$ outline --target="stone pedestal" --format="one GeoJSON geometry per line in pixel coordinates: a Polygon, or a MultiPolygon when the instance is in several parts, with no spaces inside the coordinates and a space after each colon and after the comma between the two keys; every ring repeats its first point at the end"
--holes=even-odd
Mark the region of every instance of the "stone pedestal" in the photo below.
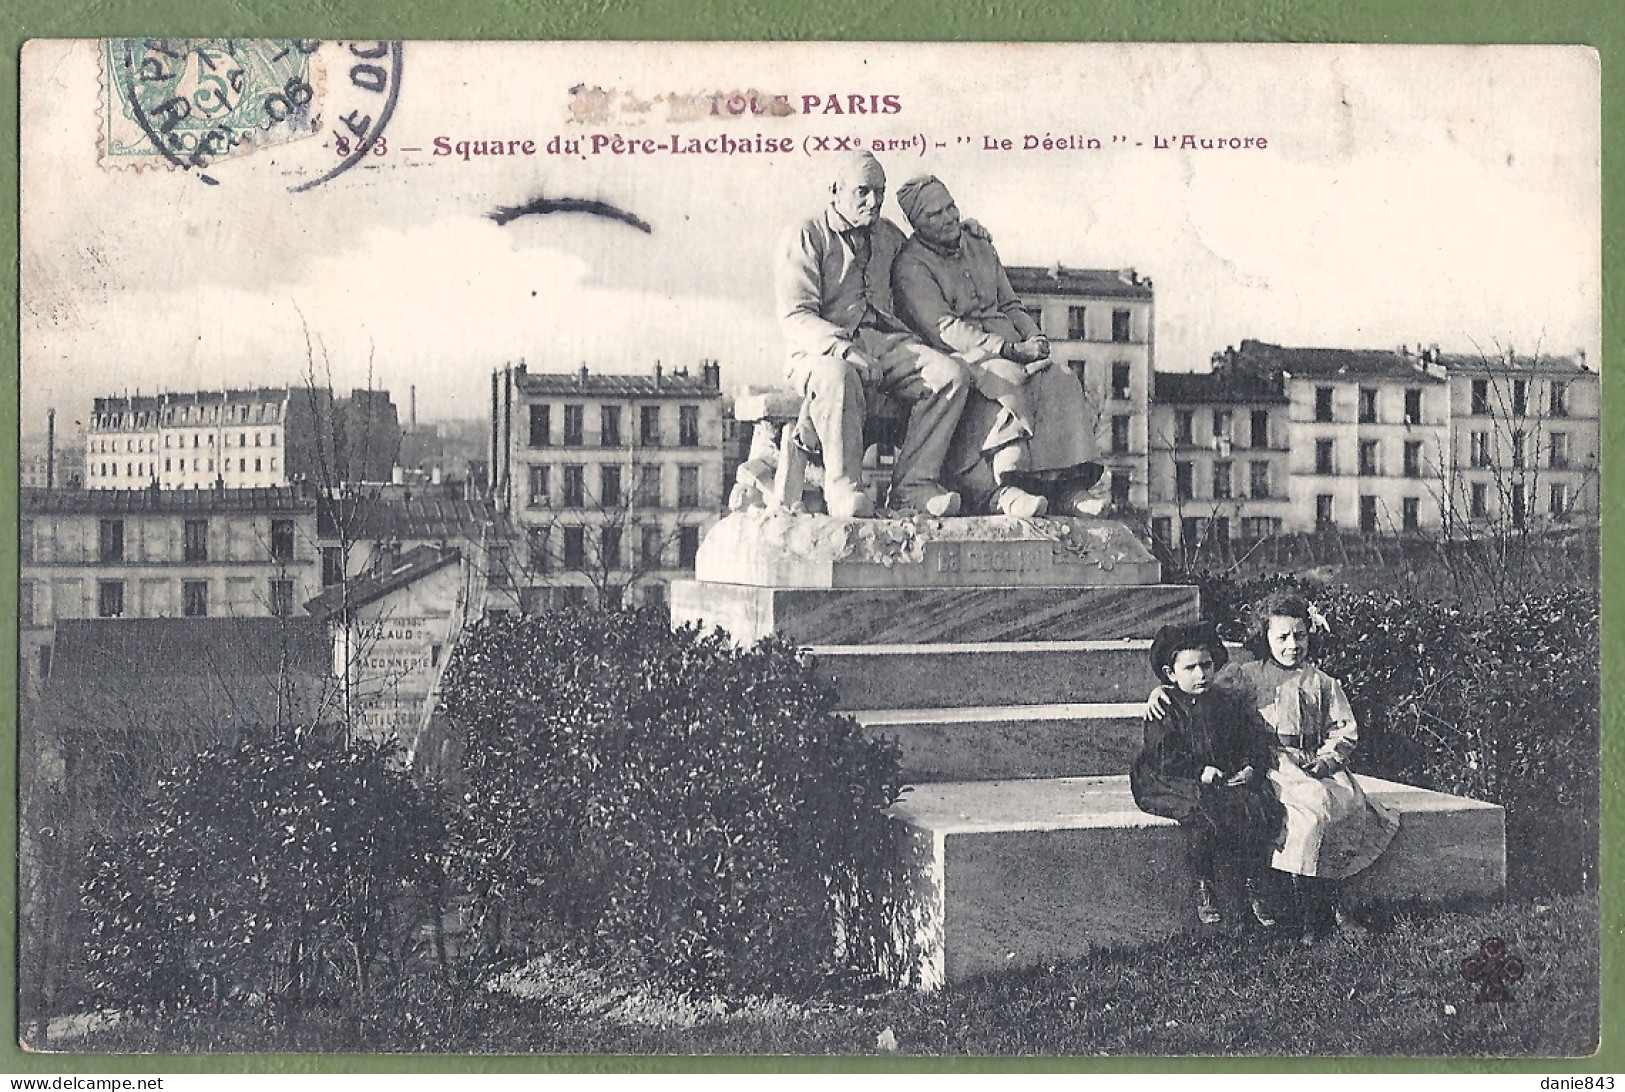
{"type": "MultiPolygon", "coordinates": [[[[743,643],[778,634],[801,644],[835,681],[840,703],[868,733],[898,741],[910,789],[893,811],[902,833],[899,867],[909,880],[910,978],[924,989],[994,970],[1034,966],[1106,946],[1133,945],[1197,927],[1194,896],[1175,824],[1136,809],[1124,775],[1143,740],[1140,712],[1153,680],[1146,657],[1151,637],[1161,625],[1198,618],[1196,589],[1161,583],[1157,562],[1129,529],[1110,520],[972,518],[855,520],[759,509],[732,514],[710,531],[698,552],[696,580],[674,584],[671,599],[673,623],[721,626],[743,643]]],[[[1500,808],[1365,778],[1366,790],[1401,814],[1401,830],[1380,861],[1347,885],[1355,900],[1496,894],[1505,884],[1504,814],[1500,808]]]]}

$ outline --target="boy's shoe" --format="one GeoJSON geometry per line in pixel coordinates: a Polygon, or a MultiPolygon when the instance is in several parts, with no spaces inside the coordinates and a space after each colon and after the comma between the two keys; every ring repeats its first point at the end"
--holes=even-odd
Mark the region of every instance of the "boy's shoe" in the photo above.
{"type": "Polygon", "coordinates": [[[1275,928],[1278,924],[1278,919],[1276,915],[1263,898],[1260,886],[1256,880],[1249,878],[1246,882],[1246,894],[1249,900],[1252,914],[1258,925],[1264,928],[1275,928]]]}
{"type": "Polygon", "coordinates": [[[1207,880],[1198,880],[1198,904],[1197,911],[1199,919],[1204,925],[1213,925],[1220,924],[1223,920],[1220,908],[1215,898],[1214,886],[1212,882],[1207,880]]]}

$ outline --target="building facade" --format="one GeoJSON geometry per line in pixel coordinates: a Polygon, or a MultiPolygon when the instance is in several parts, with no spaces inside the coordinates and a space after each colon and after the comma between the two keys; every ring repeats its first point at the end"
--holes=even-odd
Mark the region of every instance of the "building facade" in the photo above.
{"type": "Polygon", "coordinates": [[[22,683],[34,687],[48,674],[56,622],[69,619],[292,617],[302,603],[320,590],[315,501],[301,490],[291,489],[146,490],[24,491],[21,498],[19,616],[22,683]]]}
{"type": "Polygon", "coordinates": [[[511,566],[513,590],[528,613],[595,600],[604,606],[665,601],[667,583],[691,573],[702,534],[719,518],[727,490],[723,462],[723,413],[719,365],[707,360],[696,377],[683,369],[668,373],[657,363],[651,375],[591,374],[585,365],[570,373],[531,373],[522,362],[492,373],[491,493],[496,511],[512,520],[517,541],[511,566]]]}
{"type": "Polygon", "coordinates": [[[1581,358],[1521,357],[1509,352],[1494,356],[1430,355],[1448,376],[1451,409],[1449,444],[1454,464],[1444,514],[1453,531],[1471,534],[1499,528],[1520,529],[1528,525],[1557,526],[1581,520],[1595,523],[1600,515],[1600,378],[1581,358]]]}
{"type": "Polygon", "coordinates": [[[1280,372],[1255,371],[1218,359],[1210,373],[1156,373],[1149,417],[1149,469],[1151,532],[1166,547],[1198,548],[1206,539],[1261,539],[1292,525],[1289,401],[1280,372]]]}
{"type": "Polygon", "coordinates": [[[1055,267],[1008,266],[1012,286],[1051,343],[1051,357],[1072,367],[1082,381],[1092,419],[1081,424],[1095,433],[1099,460],[1105,467],[1115,508],[1145,510],[1150,504],[1147,457],[1149,449],[1149,405],[1154,364],[1154,299],[1152,282],[1131,270],[1092,270],[1055,267]]]}
{"type": "Polygon", "coordinates": [[[356,389],[347,400],[336,400],[329,390],[294,387],[95,398],[85,438],[84,487],[102,491],[156,486],[172,490],[270,488],[305,481],[331,486],[345,482],[390,481],[399,451],[401,430],[388,392],[356,389]]]}

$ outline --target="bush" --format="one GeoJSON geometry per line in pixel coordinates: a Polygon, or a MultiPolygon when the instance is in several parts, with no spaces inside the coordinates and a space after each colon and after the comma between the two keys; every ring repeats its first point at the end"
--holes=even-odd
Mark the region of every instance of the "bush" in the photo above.
{"type": "Polygon", "coordinates": [[[887,809],[901,791],[897,748],[865,738],[850,719],[833,714],[834,694],[789,644],[770,640],[750,650],[735,649],[720,633],[672,629],[656,614],[571,612],[485,622],[466,635],[442,680],[442,709],[462,736],[467,795],[456,838],[458,868],[475,901],[476,935],[487,950],[538,931],[604,965],[687,987],[799,988],[811,985],[839,966],[875,969],[886,951],[887,809]]]}
{"type": "Polygon", "coordinates": [[[1290,586],[1312,598],[1326,615],[1333,631],[1320,654],[1324,670],[1342,680],[1362,729],[1354,764],[1358,771],[1497,803],[1507,808],[1512,886],[1542,893],[1596,886],[1599,838],[1600,688],[1600,606],[1595,590],[1571,588],[1473,612],[1389,594],[1357,592],[1281,576],[1252,581],[1202,580],[1204,611],[1232,636],[1243,628],[1246,607],[1271,591],[1290,586]]]}
{"type": "Polygon", "coordinates": [[[144,829],[103,847],[99,868],[84,887],[85,953],[93,1007],[182,1011],[260,1005],[270,1014],[342,1007],[397,978],[440,893],[445,828],[442,805],[401,767],[397,746],[357,741],[346,747],[302,733],[251,736],[232,748],[208,751],[160,782],[144,829]]]}

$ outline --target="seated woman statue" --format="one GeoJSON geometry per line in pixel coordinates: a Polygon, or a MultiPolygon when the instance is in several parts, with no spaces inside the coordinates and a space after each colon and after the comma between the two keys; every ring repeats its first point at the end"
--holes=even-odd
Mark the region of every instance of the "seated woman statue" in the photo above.
{"type": "Polygon", "coordinates": [[[1019,516],[1100,514],[1089,490],[1101,477],[1092,429],[1093,416],[1078,378],[1069,367],[1052,361],[1047,340],[1016,296],[998,254],[985,234],[967,230],[949,190],[934,176],[920,176],[902,184],[896,198],[914,230],[892,265],[892,288],[900,317],[928,344],[967,363],[976,389],[960,420],[943,468],[944,478],[963,495],[969,513],[1019,516]]]}

